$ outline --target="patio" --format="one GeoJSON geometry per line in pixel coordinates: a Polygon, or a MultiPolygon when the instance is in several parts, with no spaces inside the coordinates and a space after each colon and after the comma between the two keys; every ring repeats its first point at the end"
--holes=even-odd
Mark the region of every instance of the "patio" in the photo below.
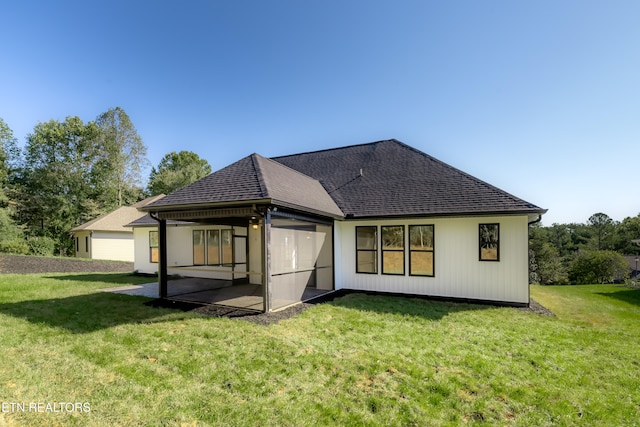
{"type": "MultiPolygon", "coordinates": [[[[202,304],[209,304],[241,308],[259,311],[263,311],[263,294],[262,285],[249,284],[233,285],[231,281],[227,280],[196,278],[183,278],[168,281],[167,292],[167,299],[171,300],[202,304]]],[[[158,282],[153,282],[142,285],[134,285],[105,289],[103,291],[154,298],[158,298],[158,282]]],[[[274,300],[278,307],[287,307],[300,302],[305,302],[326,294],[332,291],[306,287],[301,300],[286,300],[282,299],[274,300]]]]}

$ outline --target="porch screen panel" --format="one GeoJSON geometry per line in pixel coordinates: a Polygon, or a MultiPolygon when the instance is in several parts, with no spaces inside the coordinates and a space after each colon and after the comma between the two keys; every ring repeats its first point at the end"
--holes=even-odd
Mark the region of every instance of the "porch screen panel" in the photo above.
{"type": "Polygon", "coordinates": [[[272,223],[271,236],[271,258],[272,308],[277,309],[301,301],[307,288],[333,289],[333,265],[332,258],[327,255],[332,252],[332,236],[331,227],[322,226],[312,223],[298,220],[294,221],[286,219],[274,219],[272,223]],[[322,285],[318,287],[318,278],[322,278],[322,285]]]}
{"type": "Polygon", "coordinates": [[[193,230],[193,265],[205,265],[205,230],[193,230]]]}
{"type": "Polygon", "coordinates": [[[333,230],[331,225],[317,225],[316,230],[317,234],[325,237],[322,239],[316,238],[315,244],[318,248],[319,254],[316,263],[316,288],[326,290],[334,290],[333,246],[333,230]]]}

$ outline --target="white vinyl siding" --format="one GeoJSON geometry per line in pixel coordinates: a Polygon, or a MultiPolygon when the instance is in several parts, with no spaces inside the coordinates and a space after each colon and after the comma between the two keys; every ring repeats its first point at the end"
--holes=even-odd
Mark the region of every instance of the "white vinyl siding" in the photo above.
{"type": "Polygon", "coordinates": [[[335,226],[336,242],[336,288],[412,294],[518,303],[528,303],[529,294],[528,285],[528,220],[526,215],[518,216],[475,217],[463,218],[419,218],[411,219],[356,221],[337,221],[335,226]],[[355,274],[356,259],[355,226],[364,226],[423,225],[421,224],[434,224],[434,240],[435,277],[409,275],[409,258],[405,256],[405,275],[355,274]],[[478,232],[479,225],[488,223],[500,224],[500,262],[481,262],[478,258],[479,237],[478,232]]]}
{"type": "Polygon", "coordinates": [[[75,257],[80,258],[91,258],[91,252],[86,250],[86,239],[88,239],[90,235],[90,231],[79,231],[74,233],[75,243],[76,249],[75,253],[75,257]]]}
{"type": "MultiPolygon", "coordinates": [[[[94,231],[89,239],[89,250],[93,259],[134,262],[134,245],[133,234],[130,232],[114,232],[94,231]]],[[[85,245],[81,240],[80,244],[81,248],[85,245]]]]}

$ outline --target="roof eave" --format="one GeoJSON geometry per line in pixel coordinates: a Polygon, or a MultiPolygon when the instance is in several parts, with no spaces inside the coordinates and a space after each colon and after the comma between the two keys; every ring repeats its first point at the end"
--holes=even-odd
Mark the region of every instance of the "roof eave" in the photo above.
{"type": "Polygon", "coordinates": [[[344,213],[338,208],[338,212],[330,212],[299,205],[292,203],[280,200],[273,199],[272,202],[273,205],[282,207],[292,209],[306,213],[320,216],[327,217],[338,220],[344,219],[345,217],[344,213]]]}
{"type": "Polygon", "coordinates": [[[397,219],[400,218],[454,218],[477,217],[510,216],[538,215],[542,215],[548,211],[547,209],[532,209],[530,210],[518,210],[496,211],[461,212],[435,212],[413,213],[402,214],[382,215],[357,215],[347,214],[345,217],[346,220],[363,220],[389,218],[397,219]]]}
{"type": "Polygon", "coordinates": [[[186,211],[199,209],[216,208],[235,206],[246,206],[257,205],[272,204],[272,198],[263,198],[261,199],[254,199],[231,201],[210,202],[206,202],[182,204],[176,204],[156,206],[146,206],[139,208],[140,211],[147,212],[158,212],[181,211],[186,211]]]}

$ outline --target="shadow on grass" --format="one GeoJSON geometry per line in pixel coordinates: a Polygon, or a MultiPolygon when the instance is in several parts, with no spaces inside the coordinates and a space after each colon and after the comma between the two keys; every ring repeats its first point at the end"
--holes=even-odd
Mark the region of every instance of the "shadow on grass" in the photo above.
{"type": "Polygon", "coordinates": [[[337,293],[336,297],[327,303],[336,306],[376,313],[418,317],[431,320],[439,320],[453,313],[467,311],[475,311],[496,308],[496,305],[455,301],[444,299],[411,295],[398,295],[347,291],[341,295],[337,293]]]}
{"type": "Polygon", "coordinates": [[[623,291],[615,292],[602,292],[596,293],[599,295],[604,296],[628,303],[633,305],[640,306],[640,289],[628,289],[623,291]]]}
{"type": "Polygon", "coordinates": [[[36,324],[42,324],[52,327],[63,329],[73,333],[81,334],[125,324],[164,322],[167,316],[171,314],[171,320],[187,317],[183,315],[174,316],[179,311],[151,307],[144,305],[148,298],[129,296],[100,292],[91,294],[80,295],[64,298],[57,298],[42,300],[31,300],[0,304],[0,313],[18,318],[22,318],[36,324]]]}
{"type": "Polygon", "coordinates": [[[77,274],[65,274],[47,275],[42,277],[49,279],[69,281],[92,282],[101,282],[119,285],[130,285],[148,283],[158,279],[153,276],[138,275],[133,273],[79,273],[77,274]]]}

